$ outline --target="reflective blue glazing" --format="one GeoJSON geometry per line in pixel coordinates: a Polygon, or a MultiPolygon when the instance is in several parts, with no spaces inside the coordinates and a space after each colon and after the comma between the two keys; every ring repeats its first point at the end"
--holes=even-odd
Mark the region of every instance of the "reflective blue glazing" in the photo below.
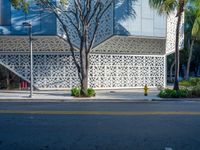
{"type": "Polygon", "coordinates": [[[155,11],[150,8],[148,0],[115,0],[115,34],[122,35],[126,35],[145,36],[164,37],[166,36],[166,17],[164,16],[158,15],[155,11]]]}
{"type": "MultiPolygon", "coordinates": [[[[166,17],[158,15],[156,12],[149,7],[148,0],[115,0],[115,9],[113,10],[114,14],[113,23],[114,21],[114,34],[121,35],[149,36],[158,37],[162,37],[160,38],[166,37],[166,17]]],[[[34,4],[35,3],[30,3],[29,13],[25,14],[21,10],[17,10],[11,7],[8,0],[0,0],[0,35],[23,35],[27,34],[27,29],[22,26],[22,23],[26,21],[31,23],[33,26],[33,34],[38,35],[57,35],[56,17],[52,13],[45,11],[39,6],[34,4]]]]}
{"type": "Polygon", "coordinates": [[[20,10],[17,10],[10,6],[10,4],[8,0],[0,0],[1,5],[0,6],[0,16],[1,20],[0,25],[0,34],[3,35],[23,35],[27,34],[27,29],[22,26],[22,23],[25,22],[29,22],[31,23],[33,27],[32,30],[33,34],[38,35],[56,35],[56,17],[52,13],[45,11],[44,10],[40,8],[40,6],[33,4],[35,3],[30,3],[29,13],[27,14],[20,10]],[[10,24],[4,24],[2,20],[9,20],[8,23],[10,20],[10,24]]]}

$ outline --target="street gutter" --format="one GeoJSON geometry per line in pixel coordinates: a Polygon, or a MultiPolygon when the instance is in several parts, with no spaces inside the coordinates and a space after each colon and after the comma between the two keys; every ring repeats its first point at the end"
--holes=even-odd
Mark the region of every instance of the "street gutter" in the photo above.
{"type": "Polygon", "coordinates": [[[141,103],[148,102],[159,102],[176,101],[200,101],[200,98],[155,98],[137,99],[133,99],[129,98],[129,99],[124,98],[120,99],[114,99],[110,98],[104,99],[86,98],[78,98],[56,99],[47,99],[31,98],[0,98],[0,103],[3,102],[39,102],[50,102],[54,103],[59,102],[65,102],[74,103],[79,102],[77,103],[84,102],[82,103],[89,102],[112,102],[129,103],[138,103],[143,102],[141,103]]]}

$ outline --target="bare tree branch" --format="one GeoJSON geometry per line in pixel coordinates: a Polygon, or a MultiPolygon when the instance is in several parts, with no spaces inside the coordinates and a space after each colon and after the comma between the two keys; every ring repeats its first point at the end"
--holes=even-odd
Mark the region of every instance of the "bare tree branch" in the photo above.
{"type": "Polygon", "coordinates": [[[97,12],[100,7],[101,3],[99,0],[97,0],[97,2],[95,4],[94,9],[92,13],[87,22],[87,24],[90,24],[91,21],[95,16],[97,12]]]}
{"type": "Polygon", "coordinates": [[[91,10],[91,4],[90,0],[85,0],[85,4],[86,10],[87,10],[85,15],[84,20],[87,20],[90,14],[91,10]]]}
{"type": "Polygon", "coordinates": [[[49,2],[47,3],[43,0],[41,0],[42,4],[43,4],[50,8],[51,10],[55,15],[57,19],[58,19],[62,26],[64,31],[65,31],[66,37],[67,35],[67,40],[63,38],[63,40],[65,40],[68,44],[69,42],[70,48],[70,50],[72,54],[72,57],[74,61],[76,67],[77,67],[79,79],[82,80],[82,76],[80,75],[81,73],[81,68],[77,60],[76,61],[76,57],[74,51],[73,44],[71,42],[70,38],[69,33],[66,26],[63,21],[60,17],[56,8],[57,8],[57,7],[53,5],[53,4],[49,2]]]}
{"type": "Polygon", "coordinates": [[[81,3],[80,0],[74,0],[76,8],[79,10],[79,16],[81,21],[85,20],[84,19],[83,16],[83,12],[81,7],[81,3]]]}
{"type": "Polygon", "coordinates": [[[78,71],[78,76],[81,82],[81,89],[82,93],[86,94],[86,92],[88,85],[88,81],[89,59],[89,55],[95,43],[98,30],[100,23],[102,17],[112,4],[114,0],[109,0],[102,2],[102,0],[73,0],[72,5],[71,7],[65,7],[64,4],[60,3],[60,5],[58,5],[48,0],[37,0],[44,8],[48,8],[55,15],[61,26],[67,38],[61,37],[64,41],[68,43],[70,48],[69,49],[72,55],[73,60],[76,67],[78,71]],[[77,45],[75,46],[72,40],[73,35],[71,34],[77,34],[79,45],[78,47],[79,51],[79,62],[75,51],[77,45]],[[76,30],[73,32],[69,31],[71,30],[76,30]]]}
{"type": "Polygon", "coordinates": [[[111,0],[109,4],[102,10],[102,7],[98,8],[100,9],[97,15],[95,21],[96,19],[96,22],[94,30],[91,41],[89,46],[87,54],[88,52],[89,54],[93,46],[96,39],[97,38],[95,38],[97,33],[100,21],[101,17],[102,19],[103,14],[105,14],[105,13],[112,4],[113,1],[111,0]]]}

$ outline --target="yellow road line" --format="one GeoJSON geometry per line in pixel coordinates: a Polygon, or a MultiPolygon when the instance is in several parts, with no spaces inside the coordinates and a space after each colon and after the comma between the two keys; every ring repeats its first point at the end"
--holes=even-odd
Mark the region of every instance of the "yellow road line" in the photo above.
{"type": "Polygon", "coordinates": [[[125,111],[52,111],[40,110],[42,111],[34,110],[0,110],[0,114],[28,114],[51,115],[115,115],[132,116],[149,115],[200,115],[200,112],[172,112],[174,111],[166,112],[143,112],[125,111]]]}

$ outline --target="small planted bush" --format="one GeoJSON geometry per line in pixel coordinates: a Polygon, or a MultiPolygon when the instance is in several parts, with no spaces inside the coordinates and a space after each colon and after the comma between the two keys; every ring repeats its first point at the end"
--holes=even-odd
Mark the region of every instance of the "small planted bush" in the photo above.
{"type": "Polygon", "coordinates": [[[164,89],[163,91],[162,89],[158,95],[159,97],[164,98],[186,98],[191,96],[191,92],[187,89],[181,89],[178,91],[171,89],[164,89]]]}
{"type": "Polygon", "coordinates": [[[182,86],[186,87],[190,87],[191,85],[190,81],[186,80],[183,80],[179,82],[179,85],[182,86]]]}
{"type": "Polygon", "coordinates": [[[191,92],[193,97],[200,97],[200,85],[195,86],[193,87],[191,92]]]}
{"type": "Polygon", "coordinates": [[[171,97],[171,92],[173,92],[169,89],[164,89],[163,91],[162,89],[158,95],[159,97],[163,98],[167,98],[171,97]]]}
{"type": "MultiPolygon", "coordinates": [[[[81,97],[81,89],[77,87],[75,87],[71,89],[71,96],[77,97],[81,97]]],[[[96,93],[94,89],[90,88],[87,89],[87,93],[86,97],[92,97],[96,95],[96,93]]]]}
{"type": "Polygon", "coordinates": [[[96,93],[94,89],[90,88],[88,88],[87,91],[87,95],[88,97],[92,97],[96,95],[96,93]]]}
{"type": "Polygon", "coordinates": [[[183,80],[179,82],[180,87],[181,86],[183,86],[187,87],[200,85],[200,78],[191,78],[188,80],[183,80]]]}
{"type": "Polygon", "coordinates": [[[176,94],[180,97],[184,98],[191,97],[191,91],[185,88],[182,88],[184,89],[180,89],[180,90],[176,92],[179,94],[176,94]]]}
{"type": "Polygon", "coordinates": [[[71,89],[71,96],[79,97],[80,95],[80,88],[75,87],[71,89]]]}
{"type": "Polygon", "coordinates": [[[185,88],[181,89],[177,91],[176,90],[168,89],[161,90],[159,94],[158,95],[159,97],[164,98],[185,98],[196,97],[200,97],[200,78],[191,78],[188,80],[184,80],[179,82],[180,85],[182,86],[189,87],[189,89],[185,88]]]}
{"type": "Polygon", "coordinates": [[[190,78],[189,81],[191,85],[192,86],[196,86],[200,84],[200,78],[190,78]]]}

